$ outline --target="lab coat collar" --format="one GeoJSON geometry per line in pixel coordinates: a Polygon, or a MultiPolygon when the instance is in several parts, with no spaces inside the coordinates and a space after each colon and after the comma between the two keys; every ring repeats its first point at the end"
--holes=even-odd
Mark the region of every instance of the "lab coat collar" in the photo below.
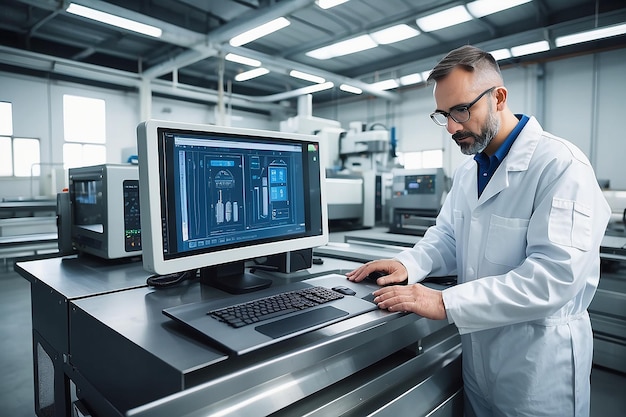
{"type": "Polygon", "coordinates": [[[460,184],[464,192],[466,199],[471,206],[474,207],[487,201],[509,186],[509,172],[524,171],[528,169],[532,156],[536,149],[543,132],[542,128],[534,116],[531,116],[523,129],[513,144],[508,154],[504,159],[479,198],[476,192],[477,165],[473,159],[468,159],[464,165],[459,168],[464,171],[462,175],[457,178],[462,178],[463,184],[460,184]]]}
{"type": "Polygon", "coordinates": [[[528,169],[532,157],[544,132],[541,126],[533,115],[532,115],[520,133],[517,139],[513,144],[509,153],[503,162],[506,168],[506,172],[513,171],[524,171],[528,169]]]}

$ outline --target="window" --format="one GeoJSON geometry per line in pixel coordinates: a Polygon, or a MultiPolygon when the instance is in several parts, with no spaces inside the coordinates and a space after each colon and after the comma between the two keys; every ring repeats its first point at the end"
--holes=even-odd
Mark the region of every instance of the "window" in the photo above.
{"type": "Polygon", "coordinates": [[[40,148],[38,139],[20,138],[14,138],[13,143],[13,147],[14,155],[19,156],[19,159],[16,159],[14,171],[14,175],[22,177],[39,176],[40,174],[40,148]]]}
{"type": "Polygon", "coordinates": [[[0,176],[5,177],[15,176],[20,177],[40,176],[40,143],[39,139],[33,138],[21,138],[13,136],[13,126],[12,103],[8,102],[0,102],[0,176]]]}
{"type": "Polygon", "coordinates": [[[64,131],[63,160],[65,169],[75,167],[102,164],[106,162],[106,153],[105,100],[69,95],[63,95],[63,119],[64,131]]]}
{"type": "Polygon", "coordinates": [[[0,136],[10,136],[13,134],[12,111],[12,103],[6,102],[0,102],[0,136]]]}
{"type": "Polygon", "coordinates": [[[12,137],[0,137],[0,176],[12,176],[13,172],[13,166],[12,137]]]}
{"type": "Polygon", "coordinates": [[[106,163],[106,159],[104,146],[98,145],[71,143],[65,143],[63,147],[63,156],[64,166],[66,169],[75,167],[97,165],[106,163]]]}
{"type": "Polygon", "coordinates": [[[437,168],[443,167],[443,151],[439,148],[434,150],[430,150],[414,152],[408,152],[398,153],[399,162],[403,165],[405,169],[437,168]]]}

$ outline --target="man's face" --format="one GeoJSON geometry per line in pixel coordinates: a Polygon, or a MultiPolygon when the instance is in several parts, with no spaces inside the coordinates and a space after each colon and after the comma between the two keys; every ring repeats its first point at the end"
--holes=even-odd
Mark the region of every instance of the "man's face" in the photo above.
{"type": "Polygon", "coordinates": [[[488,105],[486,118],[482,124],[480,131],[476,133],[469,130],[460,130],[452,134],[452,138],[459,146],[462,153],[466,155],[474,155],[483,151],[495,136],[499,130],[500,126],[500,122],[496,115],[491,102],[489,102],[488,105]]]}
{"type": "MultiPolygon", "coordinates": [[[[448,123],[446,127],[452,138],[459,146],[463,154],[472,155],[484,151],[500,129],[500,120],[495,110],[492,93],[488,92],[469,108],[470,119],[460,124],[448,116],[448,123]]],[[[438,81],[435,87],[434,94],[438,110],[449,112],[453,109],[470,103],[474,100],[485,90],[491,86],[478,85],[474,80],[473,74],[457,68],[443,79],[438,81]]]]}

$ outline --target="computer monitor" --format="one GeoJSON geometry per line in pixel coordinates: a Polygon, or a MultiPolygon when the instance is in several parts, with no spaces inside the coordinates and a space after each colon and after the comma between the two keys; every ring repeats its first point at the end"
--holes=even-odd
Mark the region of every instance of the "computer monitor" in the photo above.
{"type": "Polygon", "coordinates": [[[137,127],[143,261],[144,269],[161,275],[199,269],[203,280],[235,294],[267,287],[272,282],[245,272],[244,265],[247,260],[320,246],[328,242],[328,228],[324,181],[325,170],[320,159],[320,140],[315,136],[269,131],[153,120],[148,120],[137,127]]]}

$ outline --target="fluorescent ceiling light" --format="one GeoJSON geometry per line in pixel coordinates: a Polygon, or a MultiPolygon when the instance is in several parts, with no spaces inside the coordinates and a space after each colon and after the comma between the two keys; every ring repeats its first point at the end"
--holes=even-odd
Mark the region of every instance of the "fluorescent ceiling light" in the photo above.
{"type": "Polygon", "coordinates": [[[526,3],[530,2],[532,0],[478,0],[468,3],[466,6],[469,11],[474,17],[478,18],[505,10],[526,3]]]}
{"type": "Polygon", "coordinates": [[[574,44],[586,42],[604,38],[626,34],[626,24],[620,24],[618,25],[610,26],[564,36],[557,37],[555,41],[557,47],[560,47],[574,44]]]}
{"type": "Polygon", "coordinates": [[[473,19],[464,6],[457,6],[449,9],[416,19],[417,25],[425,32],[430,32],[434,31],[459,24],[473,19]]]}
{"type": "Polygon", "coordinates": [[[373,48],[377,46],[376,42],[368,35],[362,35],[357,37],[353,38],[307,52],[306,55],[316,59],[323,60],[350,54],[373,48]]]}
{"type": "Polygon", "coordinates": [[[316,83],[324,83],[325,79],[321,77],[296,70],[291,70],[289,74],[290,76],[304,80],[316,83]]]}
{"type": "Polygon", "coordinates": [[[509,49],[503,48],[505,49],[500,49],[492,51],[490,53],[494,58],[497,61],[505,59],[511,58],[511,53],[509,49]]]}
{"type": "Polygon", "coordinates": [[[279,30],[289,25],[290,25],[290,21],[284,17],[280,17],[243,33],[232,38],[229,43],[233,46],[241,46],[279,30]]]}
{"type": "Polygon", "coordinates": [[[429,76],[432,70],[428,70],[420,73],[421,76],[424,81],[427,82],[429,76]]]}
{"type": "Polygon", "coordinates": [[[235,81],[244,81],[264,75],[270,72],[269,71],[269,70],[265,68],[258,68],[238,74],[234,77],[235,81]]]}
{"type": "Polygon", "coordinates": [[[350,85],[344,84],[342,84],[338,87],[343,91],[355,94],[362,94],[362,90],[359,88],[350,85]]]}
{"type": "Polygon", "coordinates": [[[321,84],[317,84],[306,87],[305,86],[304,88],[297,90],[303,94],[309,94],[329,89],[334,87],[334,83],[329,81],[321,84]]]}
{"type": "Polygon", "coordinates": [[[323,9],[328,9],[344,3],[350,0],[317,0],[315,1],[318,6],[323,9]]]}
{"type": "Polygon", "coordinates": [[[419,35],[419,31],[405,24],[401,24],[392,27],[346,40],[307,52],[306,55],[315,59],[324,60],[346,55],[362,51],[373,48],[381,44],[389,44],[410,38],[419,35]]]}
{"type": "Polygon", "coordinates": [[[162,29],[145,24],[104,12],[79,5],[74,3],[70,3],[66,10],[69,13],[81,16],[107,24],[143,34],[154,37],[161,37],[162,33],[162,29]]]}
{"type": "Polygon", "coordinates": [[[249,58],[235,54],[231,53],[228,53],[225,57],[226,60],[246,65],[255,67],[259,67],[262,63],[260,61],[255,59],[249,58]]]}
{"type": "Polygon", "coordinates": [[[399,86],[398,82],[394,79],[387,79],[389,80],[385,80],[370,84],[370,87],[374,89],[381,90],[387,90],[391,89],[396,88],[399,86]]]}
{"type": "Polygon", "coordinates": [[[546,51],[550,49],[549,44],[546,40],[537,42],[521,45],[510,48],[512,55],[516,57],[540,52],[546,51]]]}
{"type": "Polygon", "coordinates": [[[420,34],[419,31],[405,24],[400,24],[375,32],[369,34],[377,44],[389,44],[397,42],[414,37],[420,34]]]}
{"type": "Polygon", "coordinates": [[[399,81],[401,85],[407,85],[416,84],[422,81],[422,77],[420,73],[415,73],[407,75],[400,77],[399,81]]]}

